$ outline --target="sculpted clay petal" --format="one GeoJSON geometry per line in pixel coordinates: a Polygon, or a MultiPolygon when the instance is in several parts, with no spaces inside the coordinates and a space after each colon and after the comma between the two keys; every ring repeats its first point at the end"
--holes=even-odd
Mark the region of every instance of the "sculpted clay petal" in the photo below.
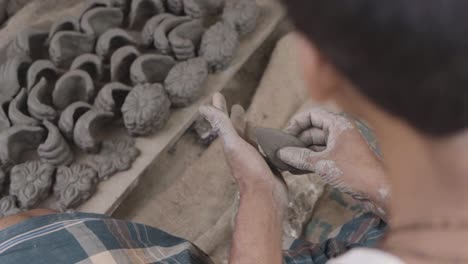
{"type": "Polygon", "coordinates": [[[78,120],[75,125],[74,132],[73,136],[75,145],[85,152],[91,153],[95,153],[99,151],[100,147],[100,138],[98,138],[97,132],[102,130],[105,126],[113,117],[113,113],[109,112],[105,112],[95,109],[91,109],[91,110],[82,115],[78,120]]]}
{"type": "Polygon", "coordinates": [[[142,34],[142,45],[146,47],[150,47],[153,43],[154,39],[154,33],[159,25],[167,18],[172,17],[174,17],[174,15],[167,13],[163,13],[154,16],[146,22],[145,26],[143,27],[142,34]]]}
{"type": "Polygon", "coordinates": [[[47,80],[43,77],[31,90],[28,97],[27,104],[29,113],[35,118],[39,120],[46,120],[53,121],[57,118],[58,112],[51,106],[52,102],[52,93],[53,87],[48,84],[47,80]]]}
{"type": "Polygon", "coordinates": [[[183,2],[185,14],[195,18],[199,18],[205,16],[218,14],[221,10],[224,4],[224,0],[184,0],[183,2]]]}
{"type": "Polygon", "coordinates": [[[130,28],[140,30],[145,24],[149,19],[155,15],[160,14],[165,12],[164,4],[162,0],[132,0],[131,9],[129,17],[130,28]]]}
{"type": "Polygon", "coordinates": [[[92,35],[98,36],[110,29],[122,26],[124,18],[124,14],[120,8],[110,7],[98,7],[91,9],[84,13],[81,19],[81,28],[84,33],[92,35]]]}
{"type": "Polygon", "coordinates": [[[131,45],[136,45],[136,41],[125,31],[121,29],[116,28],[107,31],[99,37],[96,47],[96,54],[100,56],[104,60],[108,60],[115,51],[120,48],[124,46],[131,45]]]}
{"type": "Polygon", "coordinates": [[[167,0],[167,5],[170,12],[176,15],[181,15],[184,11],[184,5],[183,0],[167,0]]]}
{"type": "Polygon", "coordinates": [[[87,35],[79,32],[69,31],[61,31],[56,33],[53,37],[50,42],[49,50],[49,54],[51,59],[58,67],[63,68],[68,68],[76,57],[80,56],[80,55],[93,52],[95,44],[95,37],[91,35],[87,35]]]}
{"type": "Polygon", "coordinates": [[[92,107],[90,104],[83,102],[75,102],[68,106],[62,113],[59,120],[58,124],[60,129],[63,133],[66,138],[70,140],[73,140],[73,133],[75,125],[78,120],[83,114],[92,109],[92,107]]]}
{"type": "Polygon", "coordinates": [[[162,83],[171,69],[174,67],[175,63],[174,59],[170,56],[151,54],[147,54],[139,57],[134,61],[131,67],[130,72],[131,79],[134,84],[145,83],[162,83]]]}
{"type": "Polygon", "coordinates": [[[25,154],[30,151],[37,149],[38,145],[42,143],[45,139],[46,135],[46,131],[42,128],[37,126],[14,126],[7,129],[0,133],[0,160],[2,164],[18,164],[22,162],[27,158],[25,154]]]}
{"type": "Polygon", "coordinates": [[[203,34],[205,30],[201,19],[197,19],[181,24],[171,31],[168,37],[170,44],[175,55],[178,60],[186,60],[195,57],[203,34]]]}
{"type": "Polygon", "coordinates": [[[239,44],[238,35],[236,31],[228,24],[223,22],[219,22],[210,28],[209,28],[203,36],[200,48],[200,54],[208,63],[210,70],[215,72],[220,71],[225,69],[229,66],[232,61],[237,50],[239,44]]]}
{"type": "Polygon", "coordinates": [[[41,78],[46,78],[49,83],[51,83],[55,82],[60,74],[59,71],[51,61],[47,60],[37,60],[30,66],[27,72],[27,84],[28,92],[30,92],[34,85],[35,85],[39,82],[41,78]]]}
{"type": "Polygon", "coordinates": [[[0,133],[11,126],[10,120],[5,112],[5,103],[2,103],[0,100],[0,133]]]}
{"type": "Polygon", "coordinates": [[[48,43],[52,39],[57,32],[64,31],[74,31],[78,32],[80,31],[80,27],[78,18],[71,16],[65,16],[58,18],[52,25],[51,30],[50,28],[48,39],[48,43]]]}
{"type": "Polygon", "coordinates": [[[140,52],[133,46],[124,46],[115,51],[112,55],[110,63],[111,71],[110,76],[111,74],[111,81],[115,82],[119,82],[127,84],[131,84],[130,75],[130,70],[131,66],[138,56],[140,56],[140,52]]]}
{"type": "Polygon", "coordinates": [[[27,94],[25,89],[22,89],[18,95],[10,102],[8,111],[9,117],[13,125],[21,125],[34,126],[39,125],[39,121],[29,116],[27,110],[27,94]]]}
{"type": "Polygon", "coordinates": [[[159,53],[166,54],[170,54],[172,50],[168,38],[168,34],[176,27],[182,24],[191,20],[191,18],[187,16],[185,17],[181,17],[171,16],[173,17],[168,17],[163,20],[159,25],[154,32],[153,36],[154,42],[154,46],[159,53]]]}
{"type": "Polygon", "coordinates": [[[94,105],[96,108],[104,111],[111,112],[115,114],[119,114],[122,106],[126,98],[132,89],[132,88],[121,83],[116,82],[110,83],[104,86],[99,92],[95,100],[94,105]]]}
{"type": "Polygon", "coordinates": [[[27,73],[32,61],[29,57],[19,56],[8,60],[0,66],[0,83],[2,84],[2,88],[0,90],[0,98],[2,98],[3,102],[12,100],[22,87],[26,87],[27,73]]]}
{"type": "Polygon", "coordinates": [[[49,32],[33,28],[29,28],[19,33],[14,41],[8,46],[7,53],[8,58],[13,58],[19,56],[26,56],[31,58],[34,60],[44,58],[47,53],[46,50],[46,42],[48,37],[48,33],[49,32]]]}
{"type": "Polygon", "coordinates": [[[38,154],[42,161],[51,164],[55,166],[68,165],[72,163],[74,159],[74,155],[70,147],[55,125],[47,121],[44,121],[44,125],[48,131],[48,135],[46,141],[38,147],[38,154]]]}
{"type": "Polygon", "coordinates": [[[95,95],[95,89],[93,81],[88,73],[82,70],[72,70],[61,77],[57,82],[53,91],[52,98],[54,106],[61,110],[65,109],[71,104],[78,101],[89,102],[92,100],[95,95]]]}
{"type": "Polygon", "coordinates": [[[101,58],[94,54],[83,54],[75,59],[72,64],[70,70],[82,70],[88,73],[93,80],[96,81],[100,81],[103,76],[103,64],[101,58]]]}
{"type": "Polygon", "coordinates": [[[259,13],[258,7],[256,1],[248,0],[227,0],[223,13],[222,18],[225,22],[233,26],[241,36],[245,35],[254,31],[256,26],[257,20],[259,13]]]}
{"type": "Polygon", "coordinates": [[[17,214],[21,212],[22,210],[18,208],[17,203],[16,197],[11,195],[9,196],[4,196],[4,197],[0,199],[0,218],[1,218],[17,214]]]}

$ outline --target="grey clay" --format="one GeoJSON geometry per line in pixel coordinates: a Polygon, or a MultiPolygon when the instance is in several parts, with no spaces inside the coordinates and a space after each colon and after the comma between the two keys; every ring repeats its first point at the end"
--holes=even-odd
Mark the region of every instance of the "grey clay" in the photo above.
{"type": "Polygon", "coordinates": [[[15,125],[21,125],[34,126],[39,125],[39,121],[33,118],[28,115],[27,106],[27,94],[25,89],[23,88],[14,99],[10,102],[8,110],[8,114],[12,124],[15,125]]]}
{"type": "Polygon", "coordinates": [[[99,37],[96,46],[96,54],[100,56],[106,62],[116,50],[124,46],[131,45],[136,45],[136,41],[125,31],[116,27],[115,29],[111,29],[107,31],[99,37]]]}
{"type": "Polygon", "coordinates": [[[219,14],[222,9],[224,5],[224,0],[184,0],[184,10],[185,14],[195,18],[199,18],[205,16],[219,14]]]}
{"type": "Polygon", "coordinates": [[[72,64],[70,68],[70,70],[82,70],[88,73],[92,79],[96,82],[100,81],[102,79],[104,70],[103,68],[103,64],[101,58],[94,54],[83,54],[75,59],[72,64]]]}
{"type": "Polygon", "coordinates": [[[0,133],[0,162],[5,165],[11,164],[14,165],[23,162],[28,158],[26,154],[30,151],[35,151],[40,144],[45,141],[46,135],[46,131],[42,127],[36,126],[14,126],[5,130],[0,133]]]}
{"type": "Polygon", "coordinates": [[[179,15],[183,14],[184,10],[184,5],[183,0],[167,0],[167,5],[169,10],[172,14],[179,15]]]}
{"type": "Polygon", "coordinates": [[[50,43],[50,41],[54,36],[57,33],[61,31],[74,31],[79,32],[80,30],[80,26],[78,18],[77,18],[73,16],[65,16],[56,20],[52,25],[50,31],[49,29],[48,43],[50,43]]]}
{"type": "Polygon", "coordinates": [[[122,26],[124,19],[124,14],[120,8],[112,7],[97,7],[90,10],[83,14],[81,18],[81,28],[84,33],[92,35],[99,36],[108,30],[112,28],[116,28],[122,26]]]}
{"type": "Polygon", "coordinates": [[[194,20],[181,24],[175,28],[169,33],[168,38],[169,41],[176,58],[179,60],[186,60],[197,56],[197,52],[199,47],[202,36],[205,31],[203,24],[201,19],[194,19],[194,20]]]}
{"type": "Polygon", "coordinates": [[[147,54],[139,57],[134,61],[130,69],[130,74],[133,84],[150,83],[162,83],[171,69],[175,66],[175,62],[173,58],[169,56],[152,54],[147,54]]]}
{"type": "Polygon", "coordinates": [[[112,82],[119,82],[127,84],[131,84],[130,75],[130,70],[131,66],[136,59],[140,56],[140,52],[133,46],[125,46],[120,48],[113,53],[111,57],[110,64],[110,76],[112,82]]]}
{"type": "Polygon", "coordinates": [[[164,19],[159,25],[156,29],[153,34],[154,43],[154,48],[159,52],[163,54],[170,54],[172,51],[168,38],[169,33],[175,28],[181,24],[185,23],[191,20],[189,16],[181,17],[172,16],[164,19]]]}
{"type": "Polygon", "coordinates": [[[94,107],[103,111],[112,112],[116,115],[120,115],[121,108],[126,98],[132,89],[132,87],[127,86],[121,83],[116,82],[110,83],[104,86],[99,92],[94,102],[94,107]]]}
{"type": "Polygon", "coordinates": [[[52,96],[53,86],[50,85],[47,80],[43,77],[31,90],[28,96],[27,104],[29,113],[31,116],[39,120],[46,120],[53,121],[58,117],[58,113],[52,106],[52,96]]]}
{"type": "Polygon", "coordinates": [[[75,125],[78,120],[83,114],[92,109],[92,107],[90,104],[83,102],[75,102],[67,107],[61,114],[58,123],[60,129],[64,135],[68,140],[73,140],[73,133],[75,125]]]}
{"type": "Polygon", "coordinates": [[[0,90],[0,100],[2,100],[0,103],[3,103],[7,101],[11,101],[21,88],[26,87],[27,71],[30,66],[32,61],[29,57],[21,56],[16,57],[8,60],[0,66],[0,82],[2,86],[0,90]]]}
{"type": "Polygon", "coordinates": [[[0,104],[0,133],[10,127],[11,127],[11,124],[9,119],[6,113],[5,112],[5,107],[0,104]]]}
{"type": "Polygon", "coordinates": [[[27,75],[27,84],[28,92],[30,92],[33,87],[39,82],[42,77],[46,78],[49,83],[53,83],[57,80],[59,75],[60,75],[59,71],[51,61],[47,60],[38,60],[31,64],[31,65],[28,70],[27,75]]]}
{"type": "Polygon", "coordinates": [[[256,26],[257,20],[259,13],[258,7],[256,1],[248,0],[226,0],[226,2],[222,17],[223,21],[233,26],[241,36],[245,35],[254,31],[256,26]]]}
{"type": "Polygon", "coordinates": [[[92,79],[88,73],[82,70],[72,70],[61,77],[57,82],[53,91],[52,98],[54,106],[58,109],[62,110],[66,108],[71,104],[78,101],[89,102],[94,98],[95,94],[95,89],[94,84],[92,79]]]}
{"type": "Polygon", "coordinates": [[[155,15],[160,14],[165,12],[164,4],[162,0],[132,0],[131,6],[131,10],[129,16],[129,20],[130,28],[134,29],[139,30],[143,27],[148,20],[155,15]]]}
{"type": "Polygon", "coordinates": [[[215,72],[220,71],[225,69],[229,66],[232,61],[237,50],[239,44],[238,35],[236,31],[228,24],[224,22],[218,22],[207,30],[202,39],[200,47],[200,55],[206,60],[211,71],[215,72]]]}
{"type": "Polygon", "coordinates": [[[92,109],[82,115],[78,120],[75,125],[73,135],[73,140],[76,146],[82,150],[88,153],[97,153],[100,149],[100,139],[97,134],[111,121],[114,115],[110,112],[106,112],[96,109],[92,109]]]}
{"type": "Polygon", "coordinates": [[[8,196],[4,196],[4,197],[0,199],[0,218],[1,218],[17,214],[21,212],[22,210],[18,208],[17,203],[16,197],[10,195],[8,196]]]}
{"type": "Polygon", "coordinates": [[[51,164],[55,166],[64,166],[68,165],[72,163],[74,159],[74,155],[70,147],[67,142],[61,134],[59,130],[55,125],[48,121],[44,121],[44,127],[48,130],[48,134],[45,142],[40,145],[39,146],[37,151],[40,158],[43,162],[51,164]]]}
{"type": "Polygon", "coordinates": [[[31,58],[34,60],[40,59],[45,57],[47,52],[46,44],[48,37],[48,32],[41,30],[33,28],[28,28],[18,34],[15,40],[8,46],[7,50],[7,54],[8,58],[11,58],[19,56],[26,56],[31,58]]]}
{"type": "Polygon", "coordinates": [[[145,26],[143,28],[141,35],[142,41],[142,45],[147,48],[153,45],[154,39],[154,33],[159,25],[167,18],[172,17],[174,17],[174,15],[167,13],[163,13],[154,16],[146,22],[145,26]]]}
{"type": "Polygon", "coordinates": [[[69,68],[74,59],[80,55],[93,52],[96,40],[94,36],[84,34],[79,32],[71,31],[61,31],[56,33],[53,37],[50,42],[49,51],[50,59],[54,62],[57,67],[62,68],[69,68]]]}

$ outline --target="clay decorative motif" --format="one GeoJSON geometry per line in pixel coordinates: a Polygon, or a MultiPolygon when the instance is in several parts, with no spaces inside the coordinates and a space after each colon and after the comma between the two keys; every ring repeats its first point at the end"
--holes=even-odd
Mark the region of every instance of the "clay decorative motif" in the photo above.
{"type": "Polygon", "coordinates": [[[167,0],[167,4],[169,11],[173,14],[177,15],[181,15],[184,11],[184,1],[182,0],[167,0]]]}
{"type": "Polygon", "coordinates": [[[51,61],[47,60],[38,60],[33,63],[32,63],[27,72],[27,88],[29,93],[33,87],[39,82],[42,77],[46,78],[49,83],[53,83],[57,80],[59,75],[60,75],[59,71],[51,61]]]}
{"type": "Polygon", "coordinates": [[[197,52],[199,47],[202,36],[205,31],[203,24],[201,19],[195,19],[188,22],[181,24],[175,28],[169,33],[168,38],[171,46],[176,58],[179,60],[186,60],[197,56],[197,52]]]}
{"type": "Polygon", "coordinates": [[[61,77],[57,82],[53,91],[52,98],[54,106],[59,110],[63,110],[71,104],[78,101],[89,102],[94,98],[95,94],[95,89],[94,84],[92,79],[88,73],[82,70],[72,70],[61,77]]]}
{"type": "Polygon", "coordinates": [[[169,73],[165,81],[165,88],[173,105],[179,107],[184,107],[189,105],[200,98],[206,80],[208,76],[208,66],[206,61],[202,57],[198,57],[177,64],[169,73]]]}
{"type": "Polygon", "coordinates": [[[191,21],[191,18],[187,16],[178,17],[176,16],[171,16],[164,19],[159,25],[156,29],[153,34],[154,44],[155,49],[159,52],[163,54],[170,54],[172,51],[168,38],[169,33],[175,28],[180,25],[187,22],[191,21]]]}
{"type": "Polygon", "coordinates": [[[200,55],[207,61],[210,71],[216,72],[221,71],[225,69],[229,66],[233,59],[238,47],[239,43],[238,35],[232,26],[226,23],[222,22],[218,22],[207,30],[203,36],[200,47],[200,55]]]}
{"type": "Polygon", "coordinates": [[[0,160],[1,164],[8,165],[13,165],[18,164],[25,161],[28,157],[27,153],[31,151],[36,151],[37,147],[45,140],[46,136],[46,132],[44,128],[37,126],[14,126],[5,130],[0,133],[0,160]]]}
{"type": "Polygon", "coordinates": [[[65,16],[58,19],[53,23],[49,32],[48,43],[50,43],[50,41],[54,36],[57,32],[64,31],[74,31],[79,32],[80,30],[80,24],[78,18],[71,16],[65,16]]]}
{"type": "Polygon", "coordinates": [[[96,54],[101,57],[106,62],[116,50],[124,46],[131,45],[136,45],[136,41],[125,31],[119,28],[115,28],[107,31],[99,37],[96,46],[96,54]]]}
{"type": "Polygon", "coordinates": [[[141,34],[142,42],[141,44],[145,47],[149,47],[153,45],[154,39],[154,33],[158,27],[165,19],[170,17],[174,17],[174,15],[167,13],[163,13],[154,16],[146,22],[145,26],[144,26],[141,34]]]}
{"type": "Polygon", "coordinates": [[[52,91],[53,87],[49,85],[49,84],[44,77],[34,86],[29,94],[27,102],[28,110],[31,116],[39,120],[46,120],[53,121],[57,118],[58,114],[56,110],[52,106],[52,91]]]}
{"type": "Polygon", "coordinates": [[[113,139],[104,141],[102,145],[102,149],[100,153],[92,157],[93,167],[95,167],[98,172],[99,180],[106,180],[118,172],[126,171],[130,169],[133,163],[140,154],[140,152],[135,146],[135,140],[128,137],[113,139]]]}
{"type": "Polygon", "coordinates": [[[37,151],[40,158],[43,162],[51,164],[55,166],[64,166],[68,165],[72,163],[74,159],[74,155],[70,147],[67,142],[61,134],[59,130],[55,125],[48,121],[44,121],[44,126],[48,131],[48,135],[44,143],[39,146],[37,151]]]}
{"type": "Polygon", "coordinates": [[[130,74],[133,84],[150,83],[162,83],[171,69],[175,66],[176,62],[172,57],[163,55],[151,54],[146,54],[139,57],[135,60],[131,66],[130,70],[130,74]]]}
{"type": "Polygon", "coordinates": [[[20,208],[27,209],[31,208],[46,199],[52,186],[53,176],[55,169],[52,165],[38,161],[30,161],[13,167],[11,171],[10,181],[10,195],[15,196],[18,200],[20,208]]]}
{"type": "Polygon", "coordinates": [[[8,114],[12,124],[15,125],[21,125],[34,126],[39,125],[39,121],[33,118],[28,115],[27,106],[27,94],[25,89],[23,88],[14,99],[10,102],[8,110],[8,114]]]}
{"type": "Polygon", "coordinates": [[[136,59],[140,56],[140,52],[133,46],[125,46],[120,48],[113,53],[111,57],[110,66],[110,77],[112,82],[120,82],[126,84],[131,84],[130,74],[130,70],[131,66],[136,59]]]}
{"type": "Polygon", "coordinates": [[[10,120],[5,112],[5,108],[1,102],[0,100],[0,133],[11,126],[10,120]]]}
{"type": "Polygon", "coordinates": [[[167,123],[170,115],[170,109],[171,103],[162,85],[158,84],[142,84],[133,88],[129,95],[128,95],[122,108],[123,117],[126,128],[131,136],[148,136],[160,129],[167,123]]]}
{"type": "Polygon", "coordinates": [[[46,42],[48,38],[48,32],[33,28],[29,28],[19,33],[14,41],[10,43],[7,49],[7,57],[11,58],[19,56],[24,56],[29,57],[35,60],[44,58],[46,53],[46,42]]]}
{"type": "Polygon", "coordinates": [[[58,167],[56,177],[56,181],[53,189],[54,195],[57,200],[57,209],[63,212],[71,208],[76,208],[86,201],[95,193],[98,182],[97,172],[94,169],[87,165],[80,165],[74,164],[69,167],[63,166],[58,167]]]}
{"type": "Polygon", "coordinates": [[[73,136],[73,140],[76,146],[82,150],[88,153],[96,153],[100,150],[101,144],[100,138],[98,133],[111,121],[114,116],[112,112],[104,112],[97,109],[93,108],[82,115],[75,124],[73,136]]]}
{"type": "Polygon", "coordinates": [[[94,54],[83,54],[75,59],[72,64],[70,70],[82,70],[88,73],[91,78],[96,82],[101,80],[103,76],[104,69],[103,68],[103,64],[101,58],[94,54]]]}
{"type": "Polygon", "coordinates": [[[258,7],[256,1],[248,0],[225,0],[227,1],[225,5],[222,17],[223,21],[233,26],[241,36],[245,35],[254,31],[256,26],[257,20],[259,13],[258,7]]]}
{"type": "Polygon", "coordinates": [[[108,30],[114,28],[122,26],[124,19],[124,15],[121,9],[116,7],[96,7],[85,12],[81,18],[81,28],[84,33],[92,35],[99,36],[108,30]]]}
{"type": "Polygon", "coordinates": [[[83,54],[89,53],[93,52],[96,41],[94,35],[87,35],[83,33],[79,32],[71,31],[60,31],[55,34],[52,38],[50,42],[49,51],[50,59],[54,62],[57,67],[62,68],[69,68],[75,58],[83,54]]]}
{"type": "Polygon", "coordinates": [[[126,98],[132,89],[132,87],[127,86],[121,83],[115,82],[114,83],[110,83],[104,86],[99,92],[96,98],[94,103],[94,107],[103,111],[112,112],[116,115],[120,115],[121,108],[126,98]]]}
{"type": "Polygon", "coordinates": [[[199,18],[205,16],[215,15],[219,13],[224,5],[224,0],[184,0],[183,2],[184,10],[185,14],[195,18],[199,18]]]}
{"type": "Polygon", "coordinates": [[[149,19],[155,15],[160,14],[165,12],[164,4],[162,0],[132,0],[130,13],[129,16],[129,20],[130,28],[140,30],[145,24],[149,19]]]}
{"type": "Polygon", "coordinates": [[[81,116],[88,111],[92,109],[92,107],[90,104],[83,102],[75,102],[68,106],[61,114],[58,123],[60,129],[64,135],[68,140],[73,140],[73,134],[76,123],[81,116]]]}
{"type": "Polygon", "coordinates": [[[2,84],[2,88],[0,90],[0,97],[1,103],[12,100],[22,87],[26,87],[27,72],[32,62],[30,58],[25,56],[18,56],[8,60],[0,66],[0,83],[2,84]]]}
{"type": "Polygon", "coordinates": [[[15,197],[10,195],[11,196],[4,196],[4,197],[0,199],[0,218],[1,218],[17,214],[23,211],[17,207],[17,201],[15,197]]]}

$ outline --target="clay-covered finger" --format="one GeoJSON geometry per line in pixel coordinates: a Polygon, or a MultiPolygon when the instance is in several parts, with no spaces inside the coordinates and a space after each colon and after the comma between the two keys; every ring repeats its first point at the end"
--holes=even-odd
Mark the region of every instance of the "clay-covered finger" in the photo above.
{"type": "Polygon", "coordinates": [[[216,108],[212,106],[200,106],[199,111],[203,116],[211,125],[213,128],[219,132],[221,136],[227,134],[233,134],[231,133],[237,134],[228,116],[223,112],[217,108],[216,108]]]}
{"type": "Polygon", "coordinates": [[[241,137],[244,137],[247,122],[246,120],[246,116],[245,111],[243,107],[237,104],[236,104],[232,106],[231,111],[231,121],[234,127],[238,133],[241,137]]]}
{"type": "Polygon", "coordinates": [[[314,172],[315,163],[322,157],[312,150],[306,148],[288,147],[285,148],[281,149],[277,152],[277,156],[280,160],[289,165],[295,168],[300,170],[314,172]]]}
{"type": "Polygon", "coordinates": [[[318,128],[322,129],[327,130],[330,125],[333,121],[335,115],[320,108],[314,108],[308,111],[302,112],[293,117],[287,126],[285,132],[295,136],[299,136],[302,132],[311,128],[318,128]]]}
{"type": "Polygon", "coordinates": [[[216,108],[220,110],[227,115],[229,114],[228,112],[227,103],[225,97],[220,93],[218,92],[214,94],[212,98],[212,105],[216,108]]]}
{"type": "Polygon", "coordinates": [[[325,146],[327,142],[327,132],[322,129],[313,127],[302,132],[301,132],[298,138],[308,146],[315,145],[320,145],[325,146]]]}

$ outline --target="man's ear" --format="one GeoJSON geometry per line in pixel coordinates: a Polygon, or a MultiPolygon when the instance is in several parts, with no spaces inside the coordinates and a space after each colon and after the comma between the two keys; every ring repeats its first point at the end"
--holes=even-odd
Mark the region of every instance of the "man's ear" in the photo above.
{"type": "Polygon", "coordinates": [[[336,94],[340,87],[339,77],[335,69],[321,54],[314,44],[301,34],[297,34],[298,38],[297,43],[298,52],[299,56],[298,60],[303,70],[304,79],[306,83],[310,88],[311,95],[314,100],[322,102],[330,100],[336,94]]]}

